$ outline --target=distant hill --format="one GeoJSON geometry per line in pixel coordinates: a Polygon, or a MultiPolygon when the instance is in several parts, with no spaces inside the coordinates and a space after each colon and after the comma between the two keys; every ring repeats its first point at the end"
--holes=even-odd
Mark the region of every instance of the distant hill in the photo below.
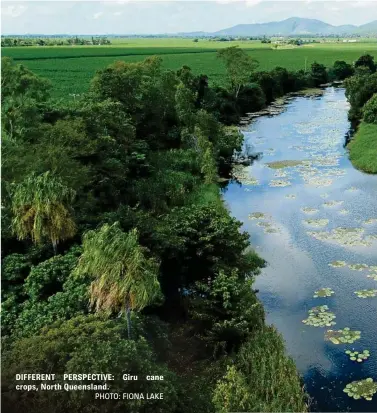
{"type": "MultiPolygon", "coordinates": [[[[205,33],[209,36],[287,36],[310,35],[369,35],[377,35],[377,20],[360,26],[350,25],[334,26],[319,20],[303,18],[293,17],[282,21],[256,24],[241,24],[212,33],[205,33]]],[[[194,35],[194,33],[184,33],[189,36],[194,35]]],[[[203,31],[198,33],[204,35],[203,31]]]]}

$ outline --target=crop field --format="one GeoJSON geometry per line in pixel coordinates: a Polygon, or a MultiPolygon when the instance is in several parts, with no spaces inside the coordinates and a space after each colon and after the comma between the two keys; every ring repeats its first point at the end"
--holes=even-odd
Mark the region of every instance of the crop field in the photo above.
{"type": "Polygon", "coordinates": [[[87,90],[91,79],[97,70],[103,68],[117,60],[132,62],[140,61],[151,55],[160,55],[163,61],[163,66],[167,69],[178,70],[182,65],[187,65],[197,74],[207,74],[211,83],[221,84],[224,79],[225,70],[222,64],[216,57],[216,51],[221,48],[237,45],[246,49],[249,54],[259,62],[259,70],[270,70],[277,66],[281,66],[291,70],[310,68],[311,63],[315,61],[331,66],[335,60],[344,60],[350,63],[354,61],[362,54],[369,53],[377,59],[377,41],[362,41],[355,43],[330,42],[309,44],[302,46],[279,46],[276,50],[272,44],[263,44],[258,41],[221,42],[206,40],[199,40],[196,44],[190,39],[165,39],[113,39],[112,46],[24,47],[6,48],[2,49],[2,55],[11,57],[18,63],[22,63],[40,76],[50,79],[53,85],[53,96],[72,100],[72,94],[81,94],[87,90]]]}

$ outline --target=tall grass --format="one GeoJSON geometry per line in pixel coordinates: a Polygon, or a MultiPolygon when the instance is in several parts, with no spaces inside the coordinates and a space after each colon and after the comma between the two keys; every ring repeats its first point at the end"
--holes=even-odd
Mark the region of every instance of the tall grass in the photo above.
{"type": "Polygon", "coordinates": [[[369,124],[362,122],[353,140],[349,143],[348,147],[351,161],[356,168],[368,173],[377,174],[377,124],[369,124]]]}

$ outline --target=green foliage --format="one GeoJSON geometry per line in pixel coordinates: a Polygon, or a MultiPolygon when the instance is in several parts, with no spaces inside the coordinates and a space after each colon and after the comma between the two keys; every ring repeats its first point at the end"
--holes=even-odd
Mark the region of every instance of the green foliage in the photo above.
{"type": "Polygon", "coordinates": [[[314,62],[311,66],[311,76],[316,87],[326,83],[328,80],[328,76],[325,65],[314,62]]]}
{"type": "Polygon", "coordinates": [[[373,124],[369,124],[362,122],[355,136],[348,146],[350,159],[355,167],[367,173],[377,173],[377,125],[373,124]]]}
{"type": "Polygon", "coordinates": [[[71,238],[76,234],[76,227],[69,210],[70,203],[72,202],[75,195],[74,191],[62,184],[61,180],[48,172],[38,176],[33,174],[19,184],[12,184],[10,188],[12,204],[12,209],[14,216],[12,223],[14,231],[18,238],[22,240],[30,237],[34,243],[40,243],[46,239],[52,243],[55,251],[58,242],[71,238]]]}
{"type": "Polygon", "coordinates": [[[353,75],[354,74],[354,70],[351,64],[346,63],[345,61],[341,61],[337,60],[334,64],[331,71],[333,76],[336,80],[343,80],[353,75]]]}
{"type": "Polygon", "coordinates": [[[213,279],[210,279],[206,282],[197,282],[193,291],[191,303],[193,318],[201,321],[201,327],[198,332],[212,351],[215,357],[222,353],[230,353],[237,350],[241,344],[251,333],[262,328],[264,320],[264,315],[263,308],[252,289],[253,279],[245,281],[239,277],[238,271],[233,271],[230,275],[222,271],[213,279]]]}
{"type": "Polygon", "coordinates": [[[248,234],[239,232],[241,223],[230,217],[227,211],[214,205],[193,205],[173,209],[170,214],[162,219],[157,227],[153,246],[161,258],[161,286],[166,297],[177,294],[178,289],[188,288],[197,281],[204,281],[209,277],[214,278],[216,273],[222,270],[229,272],[238,268],[240,276],[255,272],[263,265],[264,261],[255,255],[242,254],[248,245],[248,234]]]}
{"type": "Polygon", "coordinates": [[[49,95],[50,82],[38,77],[28,69],[22,65],[14,65],[11,59],[7,57],[3,57],[1,67],[1,79],[2,131],[8,139],[13,139],[17,140],[27,138],[27,130],[40,119],[37,105],[47,99],[49,95]]]}
{"type": "Polygon", "coordinates": [[[73,247],[70,252],[64,255],[60,255],[43,262],[36,266],[31,268],[30,273],[26,279],[24,285],[25,292],[29,296],[30,300],[36,301],[40,301],[60,291],[63,285],[77,264],[82,249],[78,247],[73,247]]]}
{"type": "Polygon", "coordinates": [[[375,93],[377,93],[377,74],[375,73],[371,75],[369,74],[358,75],[351,77],[345,80],[346,96],[351,105],[351,108],[349,114],[349,118],[352,120],[360,119],[362,114],[362,109],[363,107],[373,95],[375,93]]]}
{"type": "Polygon", "coordinates": [[[373,123],[377,124],[377,93],[375,93],[364,106],[363,109],[363,118],[365,122],[369,123],[373,123]]]}
{"type": "Polygon", "coordinates": [[[273,327],[266,327],[242,346],[234,365],[223,379],[219,381],[214,394],[214,402],[219,411],[225,412],[224,406],[231,402],[233,411],[278,412],[306,412],[307,410],[301,384],[293,360],[285,355],[284,343],[281,337],[273,327]],[[240,398],[237,405],[237,395],[240,398]]]}
{"type": "Polygon", "coordinates": [[[241,88],[248,83],[253,72],[258,66],[258,62],[251,58],[244,50],[237,47],[230,47],[223,49],[219,50],[217,54],[218,58],[222,60],[226,68],[227,75],[227,79],[230,89],[235,96],[237,98],[241,88]]]}
{"type": "Polygon", "coordinates": [[[113,311],[140,310],[158,298],[160,290],[157,279],[158,265],[152,258],[147,258],[145,250],[138,244],[138,233],[136,229],[128,233],[123,232],[117,222],[112,225],[104,224],[99,230],[86,232],[83,241],[83,252],[77,268],[77,273],[89,273],[94,279],[90,287],[91,303],[98,310],[113,311]]]}
{"type": "MultiPolygon", "coordinates": [[[[92,316],[79,316],[67,321],[60,321],[49,327],[44,329],[37,335],[15,341],[6,352],[3,364],[3,385],[14,385],[15,373],[33,373],[37,371],[55,372],[59,382],[63,373],[89,372],[94,373],[111,372],[117,380],[111,382],[111,391],[123,393],[143,392],[148,393],[164,393],[164,400],[125,400],[120,403],[106,402],[101,403],[101,412],[124,412],[125,410],[135,412],[174,412],[178,401],[176,377],[164,366],[156,362],[154,354],[144,339],[133,341],[125,339],[126,329],[123,320],[107,320],[92,316]],[[163,375],[164,381],[147,381],[142,379],[146,374],[163,375]],[[137,375],[141,378],[137,381],[123,381],[121,376],[125,373],[137,375]]],[[[67,412],[67,408],[72,412],[92,412],[98,402],[94,398],[92,392],[81,392],[69,391],[57,392],[17,393],[17,400],[12,399],[16,393],[6,391],[3,395],[3,404],[16,413],[23,411],[27,407],[29,413],[52,410],[57,413],[67,412]]],[[[95,384],[102,384],[101,379],[95,384]]]]}
{"type": "Polygon", "coordinates": [[[372,73],[376,72],[376,64],[374,61],[374,57],[369,54],[365,54],[360,57],[359,58],[355,63],[355,68],[364,67],[368,68],[371,74],[372,73]]]}

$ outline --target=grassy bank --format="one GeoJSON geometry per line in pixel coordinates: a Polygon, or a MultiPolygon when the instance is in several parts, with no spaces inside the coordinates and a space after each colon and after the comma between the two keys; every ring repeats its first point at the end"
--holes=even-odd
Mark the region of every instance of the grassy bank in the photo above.
{"type": "Polygon", "coordinates": [[[356,168],[368,173],[377,174],[377,124],[369,124],[362,122],[354,138],[348,146],[351,161],[356,168]]]}

